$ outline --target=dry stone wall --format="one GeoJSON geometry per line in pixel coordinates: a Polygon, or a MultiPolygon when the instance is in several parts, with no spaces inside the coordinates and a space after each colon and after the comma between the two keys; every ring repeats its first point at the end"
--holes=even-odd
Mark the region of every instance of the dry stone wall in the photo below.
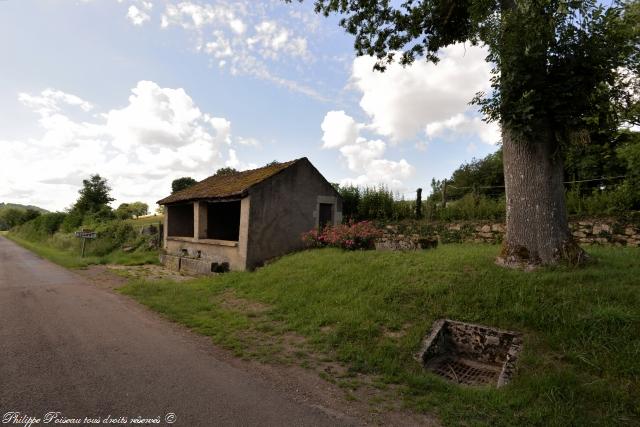
{"type": "MultiPolygon", "coordinates": [[[[389,249],[420,249],[425,247],[415,243],[435,239],[441,243],[460,243],[464,242],[485,243],[501,243],[506,230],[504,223],[485,222],[426,223],[418,221],[405,223],[385,225],[383,237],[378,241],[386,243],[389,249]]],[[[611,218],[609,219],[584,219],[570,222],[570,229],[576,241],[582,244],[595,244],[640,247],[640,224],[611,218]]]]}

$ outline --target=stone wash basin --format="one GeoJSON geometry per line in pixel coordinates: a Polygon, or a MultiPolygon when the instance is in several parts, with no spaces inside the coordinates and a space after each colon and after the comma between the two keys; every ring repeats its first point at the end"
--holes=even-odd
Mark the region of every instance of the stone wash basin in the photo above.
{"type": "Polygon", "coordinates": [[[470,386],[477,386],[488,385],[500,387],[508,383],[515,371],[515,364],[522,347],[521,335],[515,332],[507,331],[480,325],[459,322],[447,319],[442,319],[434,322],[430,333],[426,336],[417,357],[420,362],[426,369],[452,382],[470,386]]]}

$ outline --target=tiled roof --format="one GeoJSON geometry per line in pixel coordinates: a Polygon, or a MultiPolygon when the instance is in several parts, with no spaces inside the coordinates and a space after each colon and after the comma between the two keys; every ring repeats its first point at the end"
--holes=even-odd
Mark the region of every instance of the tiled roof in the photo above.
{"type": "Polygon", "coordinates": [[[191,200],[240,196],[251,187],[271,177],[302,159],[298,159],[289,162],[279,163],[259,168],[226,175],[208,177],[190,187],[175,193],[157,202],[159,204],[166,204],[191,200]]]}

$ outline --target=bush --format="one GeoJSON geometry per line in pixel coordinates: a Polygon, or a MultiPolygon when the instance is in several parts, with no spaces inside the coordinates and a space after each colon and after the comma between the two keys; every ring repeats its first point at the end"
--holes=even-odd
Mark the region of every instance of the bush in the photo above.
{"type": "Polygon", "coordinates": [[[94,255],[101,256],[105,255],[126,245],[137,246],[139,243],[137,238],[138,236],[132,225],[126,222],[116,220],[100,224],[96,229],[97,239],[91,242],[90,253],[94,255]]]}
{"type": "Polygon", "coordinates": [[[327,246],[336,247],[349,250],[364,249],[372,249],[376,238],[380,237],[382,233],[380,229],[376,228],[371,222],[367,221],[355,222],[351,221],[346,224],[341,224],[334,226],[328,226],[324,229],[320,231],[315,229],[303,234],[302,239],[309,247],[322,247],[327,246]]]}
{"type": "Polygon", "coordinates": [[[71,209],[66,215],[62,223],[60,228],[63,232],[67,233],[75,231],[81,226],[84,218],[83,214],[79,210],[71,209]]]}
{"type": "Polygon", "coordinates": [[[57,212],[58,213],[50,213],[42,214],[31,220],[17,227],[15,233],[29,240],[42,240],[48,238],[58,231],[66,216],[66,214],[57,212]]]}

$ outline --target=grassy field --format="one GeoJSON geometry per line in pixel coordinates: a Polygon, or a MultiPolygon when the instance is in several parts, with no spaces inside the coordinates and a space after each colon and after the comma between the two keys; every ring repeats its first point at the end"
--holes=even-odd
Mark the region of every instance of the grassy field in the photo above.
{"type": "Polygon", "coordinates": [[[67,268],[82,268],[94,264],[108,264],[131,265],[154,264],[158,264],[158,251],[138,252],[127,253],[120,251],[116,251],[104,256],[91,256],[81,257],[80,252],[72,252],[59,249],[48,245],[42,242],[35,242],[26,240],[19,237],[14,234],[3,234],[8,238],[25,248],[49,260],[67,268]]]}
{"type": "MultiPolygon", "coordinates": [[[[261,337],[294,333],[304,336],[311,349],[349,367],[349,371],[373,375],[380,379],[378,387],[397,384],[405,404],[416,410],[434,413],[447,425],[631,425],[640,423],[640,248],[589,248],[598,262],[583,269],[558,268],[529,273],[502,269],[492,264],[499,247],[484,245],[444,245],[433,251],[400,253],[388,252],[347,252],[331,249],[307,251],[288,256],[253,273],[232,273],[178,284],[170,282],[131,282],[122,292],[244,356],[259,357],[278,351],[278,347],[260,346],[261,337]],[[423,371],[413,357],[434,319],[449,318],[524,332],[524,348],[516,378],[504,389],[467,388],[451,385],[423,371]],[[249,309],[253,304],[263,309],[249,309]]],[[[302,351],[298,363],[305,364],[302,351]]]]}
{"type": "Polygon", "coordinates": [[[164,218],[163,215],[156,215],[152,216],[148,216],[146,217],[126,220],[135,227],[139,227],[149,225],[157,225],[163,222],[164,218]]]}

